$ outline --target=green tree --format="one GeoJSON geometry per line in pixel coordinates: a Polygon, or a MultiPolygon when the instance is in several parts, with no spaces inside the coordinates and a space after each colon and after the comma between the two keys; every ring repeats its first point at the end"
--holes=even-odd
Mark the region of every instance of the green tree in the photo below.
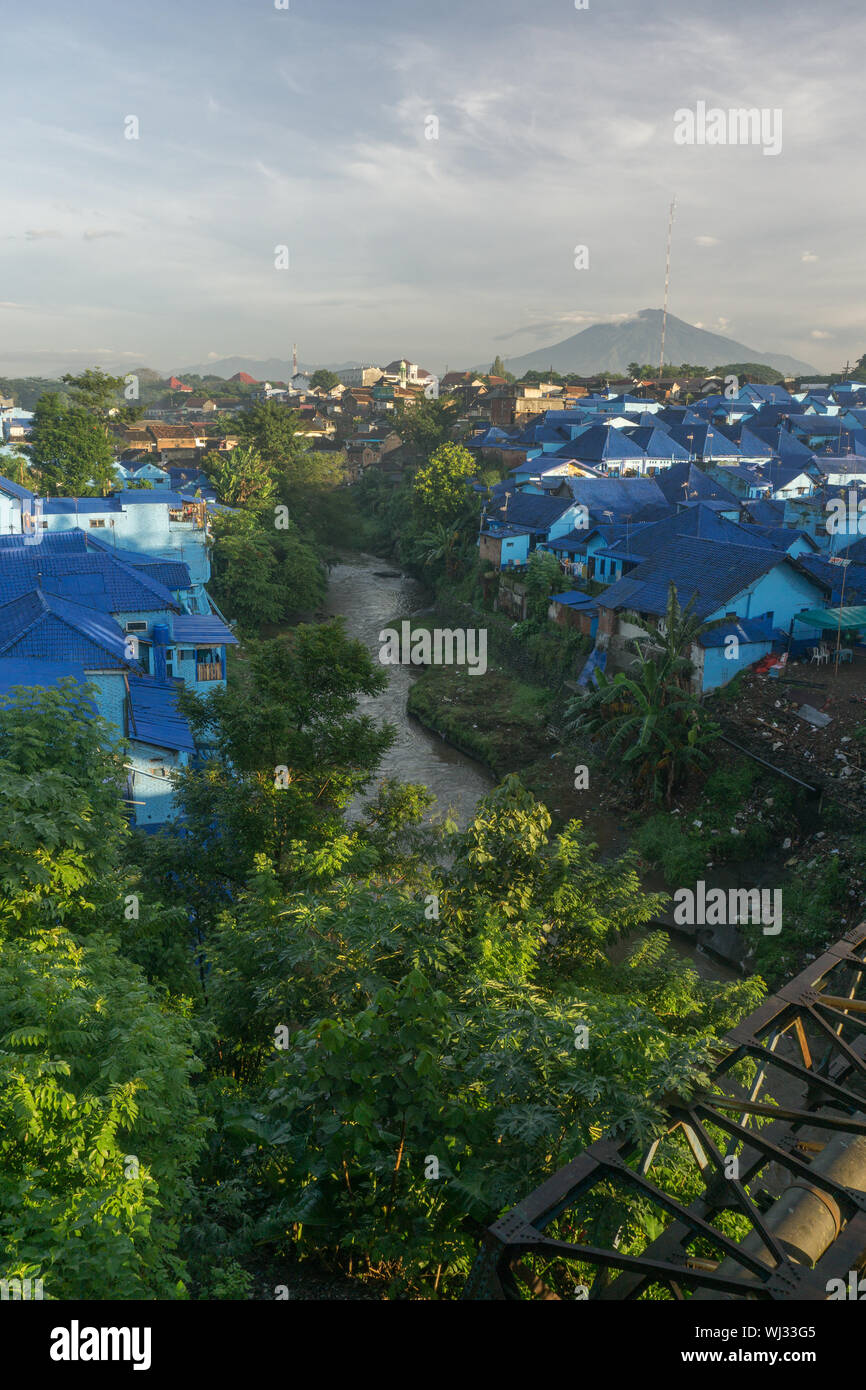
{"type": "Polygon", "coordinates": [[[313,374],[310,380],[311,387],[330,391],[339,384],[339,378],[337,374],[325,368],[319,368],[313,374]]]}
{"type": "Polygon", "coordinates": [[[219,605],[246,630],[257,631],[263,624],[285,622],[294,614],[313,610],[324,597],[326,584],[323,567],[316,552],[291,522],[282,529],[277,529],[277,510],[264,504],[260,509],[218,514],[213,519],[213,550],[212,591],[219,605]]]}
{"type": "Polygon", "coordinates": [[[113,451],[103,424],[82,405],[66,405],[60,395],[44,393],[36,403],[30,449],[32,464],[49,494],[78,496],[105,493],[117,482],[113,466],[113,451]]]}
{"type": "Polygon", "coordinates": [[[413,481],[413,499],[416,509],[422,518],[429,523],[447,523],[455,518],[465,507],[468,481],[476,472],[476,462],[472,454],[465,447],[455,444],[440,444],[433,453],[427,465],[416,472],[413,481]]]}
{"type": "Polygon", "coordinates": [[[689,1094],[701,1081],[714,1033],[759,993],[755,985],[704,983],[669,950],[664,937],[627,949],[622,965],[611,966],[605,951],[659,910],[659,900],[643,894],[633,862],[601,863],[576,822],[551,838],[549,814],[511,777],[479,805],[475,820],[452,844],[453,863],[434,877],[435,927],[415,885],[349,885],[346,880],[288,895],[263,861],[212,939],[211,1001],[224,1072],[242,1082],[247,1102],[233,1111],[234,1132],[222,1140],[214,1171],[244,1173],[253,1230],[280,1254],[313,1252],[427,1297],[455,1292],[473,1256],[481,1230],[544,1174],[572,1157],[608,1123],[644,1142],[657,1133],[662,1113],[655,1092],[689,1094]],[[592,1045],[576,1052],[577,1028],[587,1029],[592,1045]]]}
{"type": "Polygon", "coordinates": [[[709,750],[720,731],[689,689],[693,667],[689,655],[692,644],[708,626],[695,616],[691,604],[681,609],[674,584],[670,585],[664,623],[657,629],[636,616],[635,621],[647,633],[647,641],[632,639],[638,654],[629,673],[617,672],[612,678],[597,670],[597,687],[569,703],[568,710],[572,728],[604,743],[607,759],[617,758],[627,767],[647,801],[663,801],[669,805],[674,791],[692,771],[710,766],[709,750]]]}
{"type": "Polygon", "coordinates": [[[93,716],[85,695],[71,680],[50,691],[21,690],[0,701],[0,871],[2,875],[0,949],[0,1278],[43,1278],[47,1297],[65,1299],[185,1297],[185,1265],[178,1253],[180,1211],[204,1137],[204,1125],[192,1087],[198,1038],[176,1001],[152,989],[121,947],[126,905],[122,856],[127,834],[119,796],[123,767],[109,728],[93,716]]]}
{"type": "Polygon", "coordinates": [[[98,419],[103,420],[107,418],[109,409],[124,386],[124,378],[110,376],[97,367],[76,375],[67,373],[61,379],[68,389],[74,404],[79,405],[98,419]]]}
{"type": "Polygon", "coordinates": [[[556,592],[561,592],[566,585],[560,564],[554,555],[544,551],[534,551],[529,557],[524,583],[527,593],[527,616],[537,622],[546,621],[550,596],[556,592]]]}
{"type": "Polygon", "coordinates": [[[457,417],[456,401],[446,398],[416,400],[409,408],[401,408],[397,416],[396,426],[404,443],[420,458],[428,459],[435,450],[450,440],[457,417]]]}
{"type": "Polygon", "coordinates": [[[211,738],[215,756],[178,778],[178,801],[189,833],[172,854],[172,873],[181,873],[179,857],[190,851],[189,875],[194,884],[218,878],[233,888],[244,882],[261,852],[285,880],[333,874],[352,861],[373,862],[361,836],[345,827],[341,815],[353,797],[368,786],[383,754],[393,742],[393,730],[358,712],[359,698],[382,692],[386,677],[363,644],[346,637],[341,622],[299,626],[279,641],[249,642],[231,684],[203,698],[187,693],[183,702],[198,736],[211,738]]]}
{"type": "Polygon", "coordinates": [[[266,501],[275,494],[275,485],[271,469],[254,446],[239,446],[226,453],[212,453],[207,456],[208,471],[221,500],[231,506],[244,506],[252,501],[266,501]]]}
{"type": "Polygon", "coordinates": [[[299,434],[300,418],[297,413],[274,401],[255,403],[236,418],[235,426],[244,443],[253,447],[273,470],[280,472],[288,470],[296,457],[305,451],[305,442],[299,434]]]}

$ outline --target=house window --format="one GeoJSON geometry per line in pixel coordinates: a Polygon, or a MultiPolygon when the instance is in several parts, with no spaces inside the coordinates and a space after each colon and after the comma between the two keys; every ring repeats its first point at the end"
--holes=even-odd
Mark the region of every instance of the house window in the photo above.
{"type": "Polygon", "coordinates": [[[100,528],[104,528],[107,522],[103,519],[89,519],[89,526],[91,529],[100,528]]]}
{"type": "Polygon", "coordinates": [[[179,649],[179,660],[182,662],[187,661],[193,661],[195,658],[195,653],[194,649],[179,649]]]}
{"type": "Polygon", "coordinates": [[[146,621],[131,621],[126,623],[126,631],[131,633],[134,632],[147,632],[147,625],[146,621]]]}

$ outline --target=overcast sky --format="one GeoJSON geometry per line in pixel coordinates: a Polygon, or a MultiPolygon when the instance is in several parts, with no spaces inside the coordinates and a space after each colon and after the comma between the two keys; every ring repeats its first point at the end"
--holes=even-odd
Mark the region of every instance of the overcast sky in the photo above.
{"type": "Polygon", "coordinates": [[[288,357],[296,340],[304,364],[408,356],[433,370],[466,366],[550,344],[594,322],[662,305],[667,205],[677,195],[670,307],[674,314],[764,351],[787,352],[827,370],[866,352],[866,184],[863,179],[865,8],[862,2],[592,0],[580,11],[572,0],[365,0],[290,0],[286,11],[270,0],[85,0],[3,1],[2,210],[0,233],[0,373],[55,372],[95,363],[172,369],[229,355],[288,357]],[[706,104],[782,109],[782,153],[769,157],[757,146],[677,146],[674,111],[706,104]],[[574,269],[576,245],[589,248],[589,269],[574,269]],[[288,246],[289,269],[274,267],[278,246],[288,246]]]}

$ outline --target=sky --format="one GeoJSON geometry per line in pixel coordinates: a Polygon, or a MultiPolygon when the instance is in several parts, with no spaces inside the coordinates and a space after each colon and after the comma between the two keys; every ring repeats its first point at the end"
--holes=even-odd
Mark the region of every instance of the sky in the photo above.
{"type": "Polygon", "coordinates": [[[89,0],[84,4],[4,0],[0,225],[0,376],[144,365],[167,371],[232,355],[287,358],[297,341],[301,363],[384,362],[403,355],[439,373],[530,351],[597,323],[662,306],[668,206],[675,195],[670,312],[762,351],[785,352],[830,371],[866,353],[866,184],[861,176],[865,99],[866,8],[860,0],[822,0],[822,4],[718,1],[576,0],[366,0],[89,0]],[[676,112],[709,108],[759,107],[781,112],[781,150],[768,156],[759,144],[678,144],[676,112]]]}

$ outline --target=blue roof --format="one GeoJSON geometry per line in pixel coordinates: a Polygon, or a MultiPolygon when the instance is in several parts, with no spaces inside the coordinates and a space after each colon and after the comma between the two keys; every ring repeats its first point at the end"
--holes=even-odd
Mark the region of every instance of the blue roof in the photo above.
{"type": "Polygon", "coordinates": [[[126,636],[110,616],[92,607],[86,607],[40,589],[34,590],[0,607],[0,655],[31,656],[52,661],[72,661],[88,668],[123,667],[138,669],[138,663],[126,656],[126,636]]]}
{"type": "Polygon", "coordinates": [[[744,645],[750,645],[758,643],[772,643],[774,636],[774,630],[769,619],[739,619],[712,628],[699,636],[698,641],[703,648],[723,646],[729,637],[734,636],[744,645]]]}
{"type": "Polygon", "coordinates": [[[33,499],[35,495],[32,491],[18,484],[4,476],[0,476],[0,492],[16,498],[20,500],[26,500],[33,499]]]}
{"type": "Polygon", "coordinates": [[[753,522],[766,527],[776,527],[782,524],[785,512],[785,502],[781,499],[759,499],[747,499],[743,501],[743,511],[751,517],[753,522]]]}
{"type": "Polygon", "coordinates": [[[607,608],[632,608],[640,612],[663,614],[666,610],[669,585],[673,581],[682,606],[695,597],[694,610],[699,617],[706,617],[777,566],[795,564],[787,556],[776,550],[683,538],[675,546],[655,553],[599,596],[600,605],[607,608]]]}
{"type": "Polygon", "coordinates": [[[740,448],[716,427],[705,422],[695,425],[684,424],[672,427],[671,433],[675,440],[684,446],[690,454],[704,459],[716,457],[740,457],[740,448]]]}
{"type": "Polygon", "coordinates": [[[177,703],[179,687],[172,682],[160,682],[149,676],[129,679],[129,738],[163,748],[192,752],[196,749],[188,721],[179,711],[177,703]]]}
{"type": "Polygon", "coordinates": [[[612,513],[611,520],[617,521],[630,517],[632,521],[645,520],[656,520],[671,513],[671,509],[661,489],[659,479],[641,477],[635,478],[602,477],[594,478],[583,478],[568,476],[564,481],[576,502],[586,507],[592,520],[602,521],[608,512],[612,513]]]}
{"type": "Polygon", "coordinates": [[[88,680],[82,665],[69,661],[49,661],[43,660],[0,657],[0,694],[5,695],[17,686],[49,688],[57,684],[61,679],[72,678],[83,686],[88,680]]]}
{"type": "MultiPolygon", "coordinates": [[[[701,502],[661,521],[631,528],[627,535],[622,535],[602,553],[620,558],[642,559],[671,547],[678,546],[681,538],[693,538],[762,549],[771,549],[767,539],[750,527],[744,527],[717,514],[712,503],[701,502]]],[[[794,531],[788,531],[789,543],[796,537],[794,531]]]]}
{"type": "Polygon", "coordinates": [[[174,616],[172,626],[174,643],[190,643],[195,645],[210,646],[238,644],[238,640],[232,631],[221,618],[214,614],[203,615],[182,613],[174,616]]]}
{"type": "Polygon", "coordinates": [[[656,482],[665,499],[670,503],[682,504],[692,494],[696,494],[697,500],[719,500],[730,504],[732,509],[738,509],[740,505],[739,499],[728,489],[705,473],[693,462],[685,462],[676,464],[659,474],[656,482]]]}
{"type": "Polygon", "coordinates": [[[55,515],[77,515],[81,513],[119,513],[122,509],[121,501],[114,497],[92,497],[88,496],[79,498],[67,497],[44,498],[42,508],[44,516],[55,515]]]}
{"type": "Polygon", "coordinates": [[[598,537],[609,543],[626,534],[629,529],[635,530],[634,524],[630,527],[624,523],[616,524],[596,524],[585,530],[575,530],[562,537],[548,540],[546,544],[553,552],[560,551],[567,553],[576,553],[585,551],[590,540],[594,537],[598,537]]]}
{"type": "Polygon", "coordinates": [[[597,599],[580,591],[567,591],[562,593],[550,595],[550,601],[559,603],[570,608],[595,611],[598,606],[597,599]]]}
{"type": "Polygon", "coordinates": [[[674,440],[668,430],[654,423],[650,426],[627,427],[623,430],[644,453],[648,457],[654,458],[684,460],[688,460],[688,451],[674,440]]]}
{"type": "Polygon", "coordinates": [[[819,554],[803,555],[798,558],[801,567],[815,577],[830,585],[832,590],[832,604],[838,604],[842,599],[844,575],[844,593],[846,600],[854,604],[866,601],[866,563],[852,563],[847,566],[835,565],[831,564],[829,559],[819,554]]]}
{"type": "Polygon", "coordinates": [[[552,498],[524,492],[508,493],[507,504],[496,499],[487,510],[486,523],[496,522],[502,525],[527,527],[533,530],[545,531],[573,505],[572,498],[552,498]]]}
{"type": "Polygon", "coordinates": [[[0,572],[3,566],[4,553],[12,552],[35,556],[105,554],[137,573],[135,577],[142,583],[156,585],[154,595],[165,600],[166,595],[159,588],[170,591],[189,588],[192,584],[188,566],[182,561],[162,559],[143,552],[132,551],[116,546],[111,542],[79,527],[60,531],[43,531],[38,545],[26,544],[23,535],[0,536],[0,572]]]}
{"type": "Polygon", "coordinates": [[[482,526],[480,534],[496,539],[511,538],[532,534],[531,528],[527,526],[517,526],[492,522],[486,526],[482,526]]]}
{"type": "Polygon", "coordinates": [[[154,488],[150,490],[136,491],[123,491],[122,496],[123,506],[134,505],[149,505],[160,504],[175,507],[182,506],[183,501],[192,499],[184,499],[183,495],[170,489],[160,489],[154,488]]]}
{"type": "Polygon", "coordinates": [[[43,515],[77,515],[81,513],[119,513],[129,506],[150,505],[159,505],[181,508],[185,500],[196,500],[191,498],[186,499],[180,494],[172,490],[155,488],[148,490],[125,490],[110,497],[60,497],[43,499],[43,515]]]}
{"type": "Polygon", "coordinates": [[[640,458],[644,457],[642,448],[630,438],[625,430],[605,425],[594,425],[577,436],[568,446],[576,458],[597,462],[610,459],[631,458],[640,458]]]}
{"type": "Polygon", "coordinates": [[[106,551],[80,553],[71,549],[43,553],[43,545],[0,550],[0,604],[7,603],[36,588],[40,582],[44,590],[76,602],[111,613],[177,609],[179,605],[170,590],[150,576],[145,570],[135,570],[106,551]]]}

